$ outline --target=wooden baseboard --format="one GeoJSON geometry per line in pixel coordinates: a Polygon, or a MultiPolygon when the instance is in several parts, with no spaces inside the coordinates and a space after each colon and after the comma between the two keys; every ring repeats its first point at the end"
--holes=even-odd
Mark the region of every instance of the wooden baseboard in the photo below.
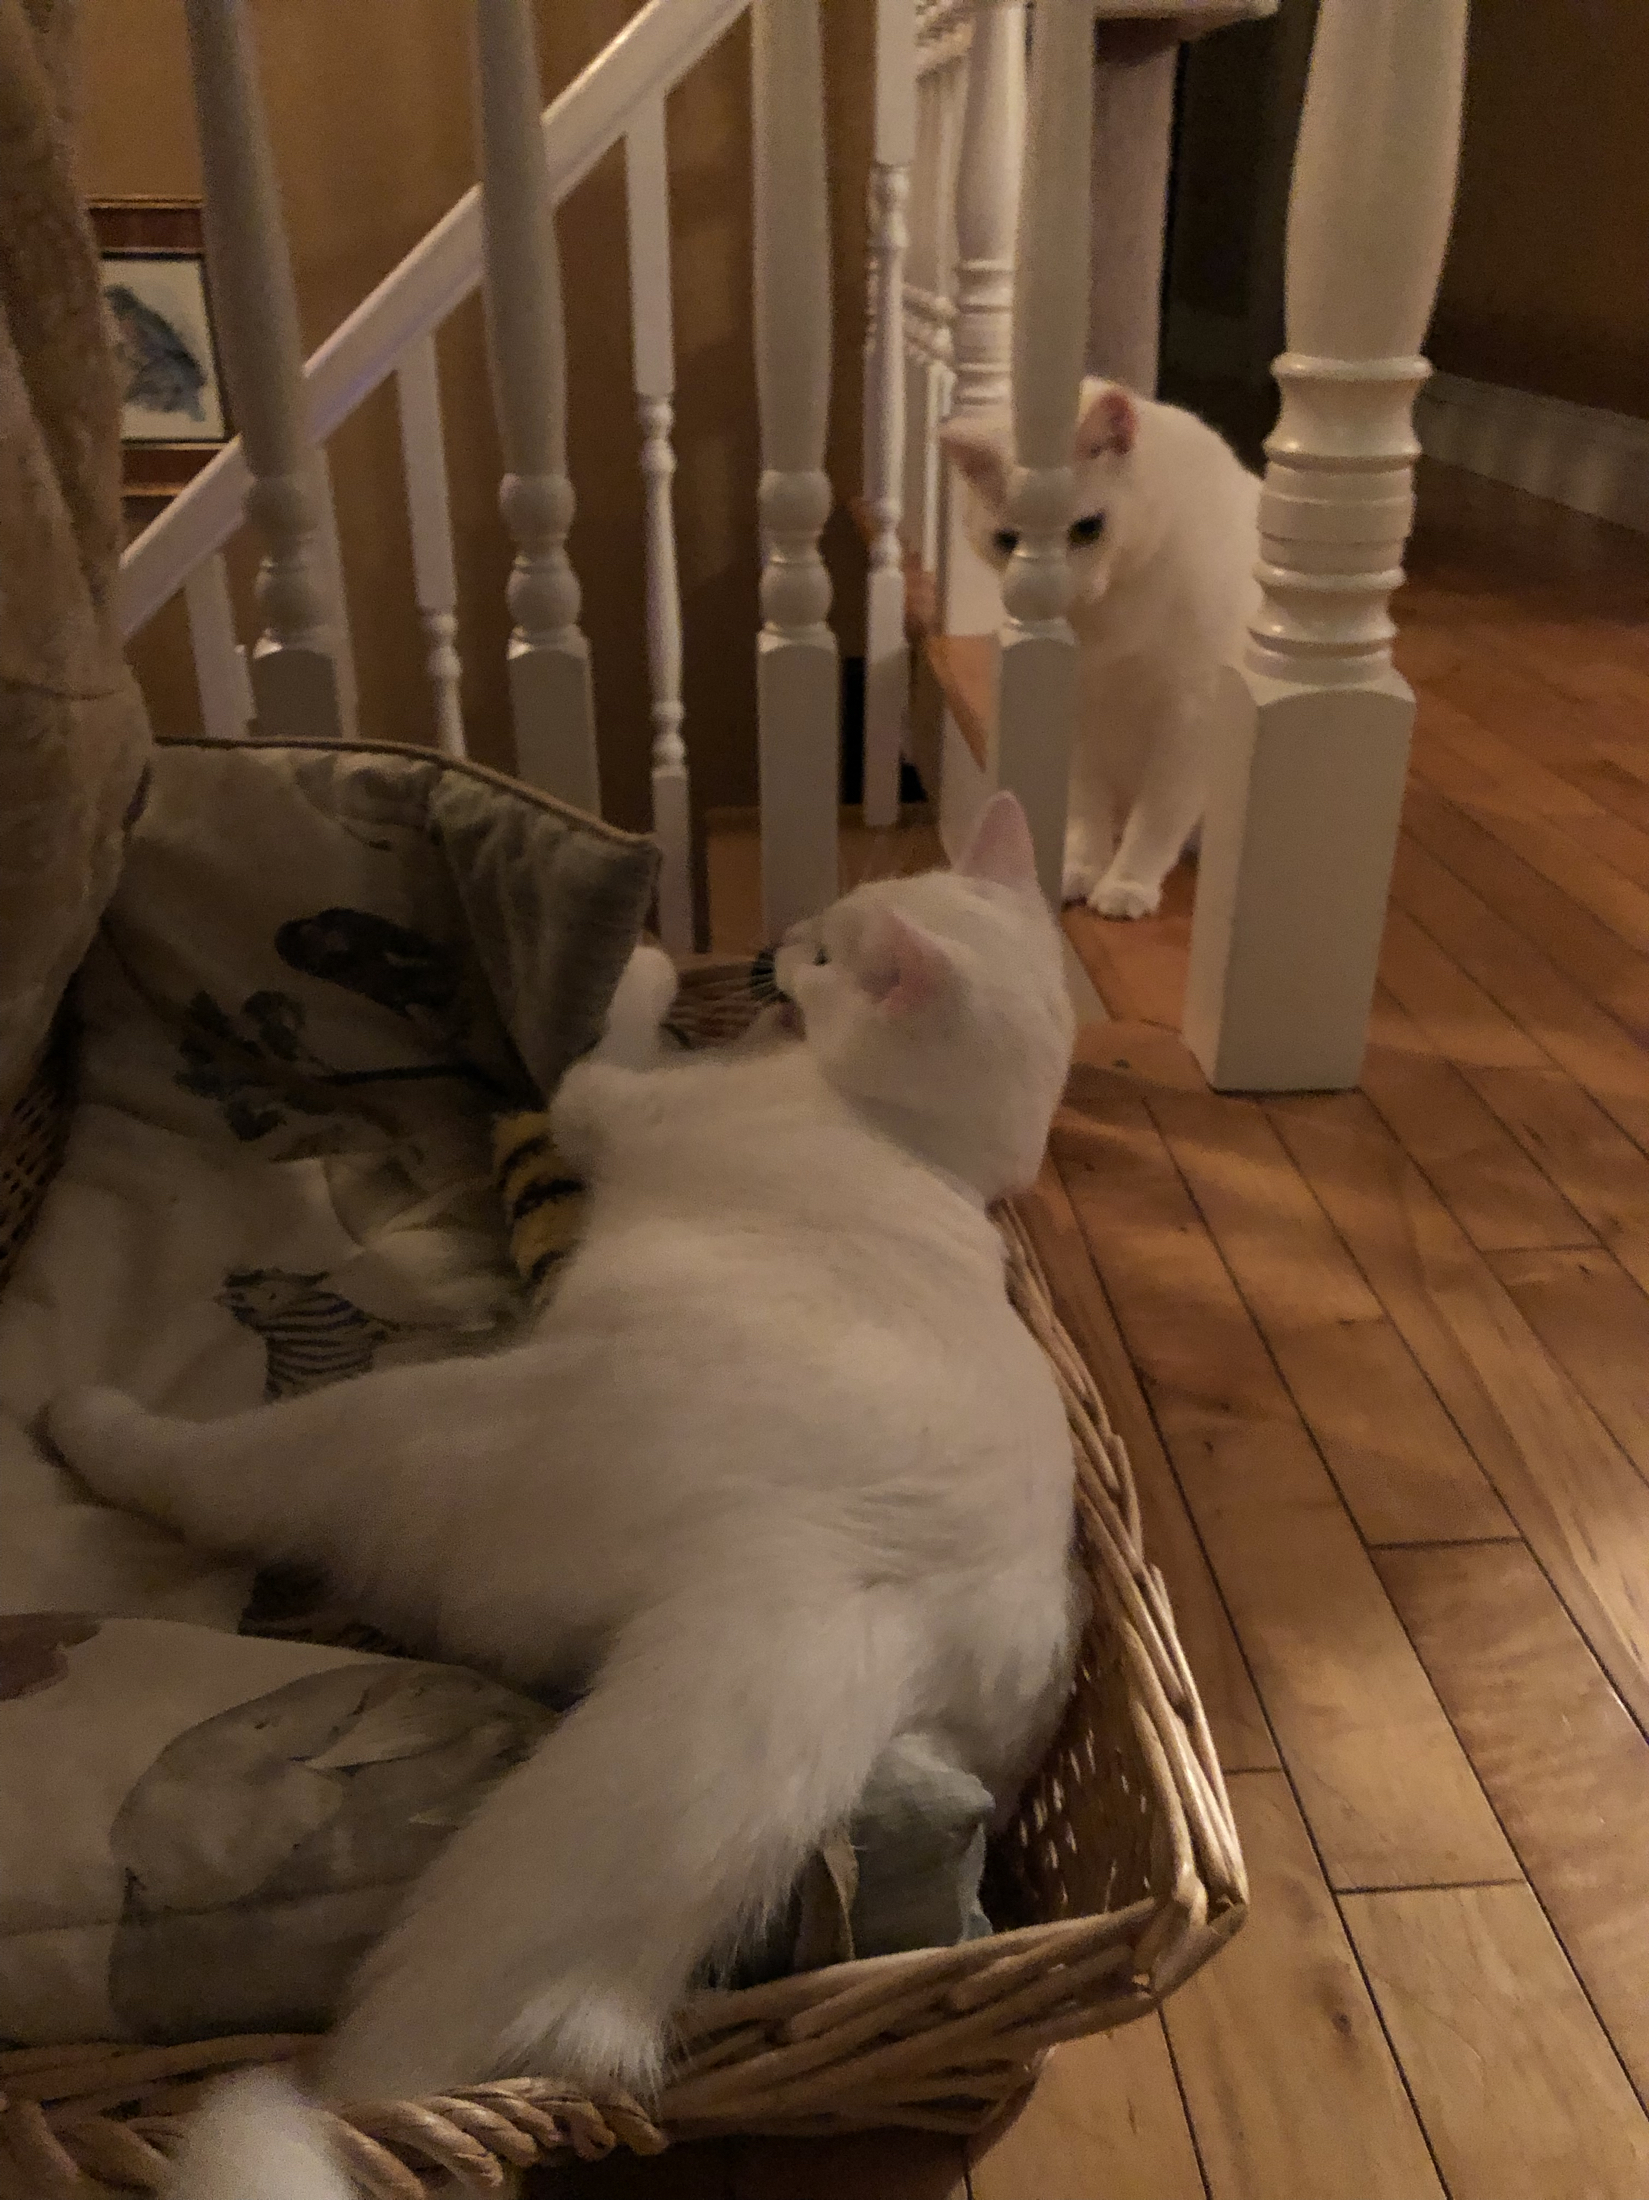
{"type": "Polygon", "coordinates": [[[1425,455],[1641,532],[1649,532],[1649,420],[1438,372],[1422,389],[1416,402],[1416,429],[1425,455]]]}

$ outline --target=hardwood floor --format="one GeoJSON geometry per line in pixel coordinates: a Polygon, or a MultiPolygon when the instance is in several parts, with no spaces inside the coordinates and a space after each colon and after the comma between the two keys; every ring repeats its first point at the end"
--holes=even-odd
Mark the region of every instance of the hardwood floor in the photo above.
{"type": "Polygon", "coordinates": [[[1649,918],[1649,542],[1468,475],[1425,469],[1398,658],[1421,697],[1410,792],[1364,1084],[1357,1094],[1260,1101],[1212,1096],[1177,1035],[1192,881],[1176,876],[1159,917],[1133,926],[1074,917],[1071,934],[1115,1022],[1087,1034],[1029,1218],[1073,1334],[1099,1375],[1134,1462],[1153,1554],[1166,1575],[1231,1787],[1254,1885],[1248,1928],[1155,2019],[1059,2050],[1025,2111],[988,2152],[898,2135],[798,2148],[746,2140],[553,2179],[554,2192],[731,2200],[1607,2200],[1649,2194],[1649,918]]]}

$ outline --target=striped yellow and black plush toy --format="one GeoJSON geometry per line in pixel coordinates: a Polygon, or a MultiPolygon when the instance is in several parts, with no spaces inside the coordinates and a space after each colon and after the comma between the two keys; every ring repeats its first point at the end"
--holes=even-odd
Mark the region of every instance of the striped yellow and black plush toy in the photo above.
{"type": "Polygon", "coordinates": [[[557,1270],[578,1245],[588,1207],[588,1191],[581,1180],[569,1173],[554,1144],[548,1112],[525,1112],[500,1118],[494,1130],[494,1163],[514,1265],[537,1300],[548,1296],[557,1270]]]}

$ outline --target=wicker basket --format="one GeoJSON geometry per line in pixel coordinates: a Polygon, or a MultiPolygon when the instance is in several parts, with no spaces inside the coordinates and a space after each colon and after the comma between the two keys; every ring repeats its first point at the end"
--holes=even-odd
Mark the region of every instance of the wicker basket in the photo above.
{"type": "MultiPolygon", "coordinates": [[[[650,2114],[625,2098],[591,2099],[547,2080],[511,2080],[425,2101],[352,2103],[333,2119],[337,2143],[363,2194],[419,2200],[446,2175],[482,2192],[563,2149],[589,2159],[620,2145],[653,2154],[672,2138],[726,2132],[802,2134],[899,2124],[966,2133],[992,2122],[1024,2092],[1046,2047],[1141,2016],[1198,1967],[1242,1922],[1247,1895],[1242,1860],[1208,1727],[1177,1639],[1162,1579],[1145,1561],[1130,1466],[1089,1375],[1059,1320],[1030,1241],[1010,1208],[1000,1214],[1011,1298],[1053,1366],[1073,1431],[1077,1505],[1094,1604],[1071,1702],[1052,1748],[990,1860],[986,1902],[1001,1930],[960,1946],[853,1962],[736,1992],[697,1995],[680,2011],[678,2058],[650,2114]]],[[[309,2039],[235,2038],[164,2048],[101,2044],[0,2054],[0,2190],[46,2196],[157,2190],[203,2083],[229,2068],[302,2058],[309,2039]]],[[[0,1136],[0,1282],[60,1156],[66,1107],[60,1053],[52,1054],[0,1136]]],[[[746,965],[706,964],[688,970],[674,1024],[692,1045],[734,1037],[753,1013],[746,965]]]]}

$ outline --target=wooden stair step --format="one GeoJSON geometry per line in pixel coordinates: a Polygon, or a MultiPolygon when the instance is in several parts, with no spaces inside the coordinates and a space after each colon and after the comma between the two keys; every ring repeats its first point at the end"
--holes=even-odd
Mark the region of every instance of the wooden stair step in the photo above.
{"type": "Polygon", "coordinates": [[[999,642],[995,634],[947,635],[928,633],[923,644],[923,659],[949,712],[976,763],[984,769],[989,745],[989,731],[995,715],[999,642]]]}

